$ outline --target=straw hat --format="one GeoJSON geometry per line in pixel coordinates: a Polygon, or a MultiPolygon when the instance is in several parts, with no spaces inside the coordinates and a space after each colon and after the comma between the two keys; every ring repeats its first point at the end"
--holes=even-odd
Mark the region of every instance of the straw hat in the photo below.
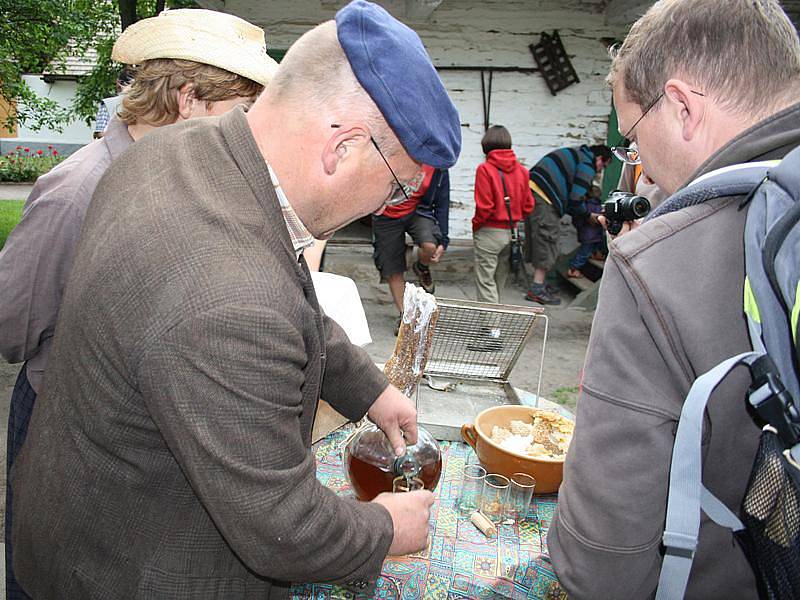
{"type": "Polygon", "coordinates": [[[137,64],[150,59],[165,58],[189,60],[218,67],[267,86],[277,68],[277,63],[266,54],[265,36],[262,29],[233,15],[205,9],[177,9],[162,12],[159,16],[141,20],[130,26],[117,39],[112,50],[112,59],[125,64],[137,64]]]}

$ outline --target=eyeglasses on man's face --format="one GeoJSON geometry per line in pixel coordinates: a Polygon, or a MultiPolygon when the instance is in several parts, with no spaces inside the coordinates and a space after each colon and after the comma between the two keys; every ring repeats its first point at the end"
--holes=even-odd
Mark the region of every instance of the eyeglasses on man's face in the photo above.
{"type": "MultiPolygon", "coordinates": [[[[373,136],[370,134],[370,141],[387,167],[395,182],[390,193],[388,198],[382,203],[386,206],[395,206],[400,204],[409,200],[411,195],[418,190],[424,178],[424,173],[421,171],[412,179],[406,184],[401,183],[373,136]]],[[[342,127],[339,124],[331,124],[332,128],[342,127]]]]}
{"type": "MultiPolygon", "coordinates": [[[[641,163],[641,156],[635,143],[633,143],[628,146],[616,146],[611,148],[612,153],[620,160],[624,163],[632,165],[637,165],[641,163]]],[[[625,140],[629,140],[636,127],[658,103],[666,93],[662,91],[647,107],[640,116],[625,134],[623,137],[625,140]]],[[[699,96],[704,96],[704,94],[690,89],[690,92],[699,96]]]]}

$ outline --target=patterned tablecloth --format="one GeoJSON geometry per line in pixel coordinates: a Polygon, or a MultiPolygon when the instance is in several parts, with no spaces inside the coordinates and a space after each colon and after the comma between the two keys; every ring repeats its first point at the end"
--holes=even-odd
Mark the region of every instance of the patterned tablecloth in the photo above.
{"type": "MultiPolygon", "coordinates": [[[[385,562],[374,592],[369,595],[358,595],[354,598],[405,599],[451,599],[462,598],[557,599],[566,598],[557,581],[547,556],[546,535],[557,501],[557,495],[534,496],[529,519],[519,525],[500,525],[497,539],[488,539],[465,517],[460,516],[455,507],[461,481],[463,465],[477,461],[470,447],[460,442],[442,442],[443,469],[431,515],[431,544],[421,553],[404,557],[390,557],[385,562]]],[[[329,434],[316,448],[317,476],[323,484],[342,495],[351,494],[342,466],[341,446],[349,432],[349,427],[329,434]]],[[[320,584],[303,584],[292,587],[292,599],[353,599],[353,593],[340,587],[320,584]]]]}

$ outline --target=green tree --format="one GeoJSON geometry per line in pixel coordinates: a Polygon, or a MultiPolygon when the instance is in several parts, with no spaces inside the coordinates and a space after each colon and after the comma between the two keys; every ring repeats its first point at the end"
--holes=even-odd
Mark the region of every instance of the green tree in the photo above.
{"type": "MultiPolygon", "coordinates": [[[[121,30],[139,19],[155,15],[164,8],[165,0],[23,0],[0,0],[0,95],[13,107],[0,126],[12,130],[17,121],[34,130],[45,127],[60,130],[72,120],[81,119],[90,122],[95,116],[99,100],[114,93],[114,84],[121,65],[113,64],[110,57],[114,41],[121,30]],[[51,100],[38,95],[24,82],[23,75],[41,73],[45,71],[58,73],[69,56],[84,56],[91,47],[97,51],[97,64],[89,74],[79,80],[77,95],[71,108],[63,108],[51,100]]],[[[196,6],[191,0],[172,0],[165,3],[169,8],[196,6]]]]}

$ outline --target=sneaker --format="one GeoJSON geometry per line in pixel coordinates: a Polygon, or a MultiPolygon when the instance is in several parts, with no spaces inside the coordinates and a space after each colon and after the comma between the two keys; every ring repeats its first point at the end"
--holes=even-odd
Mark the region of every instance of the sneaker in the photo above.
{"type": "Polygon", "coordinates": [[[525,299],[529,301],[545,305],[560,305],[561,299],[550,292],[546,287],[542,286],[542,287],[534,289],[533,288],[526,293],[525,299]]]}
{"type": "Polygon", "coordinates": [[[544,285],[546,291],[551,295],[557,298],[560,297],[560,290],[550,285],[549,283],[545,282],[544,285]]]}
{"type": "Polygon", "coordinates": [[[413,265],[413,271],[417,276],[420,284],[425,291],[431,294],[435,293],[435,284],[432,279],[430,268],[421,264],[418,260],[413,265]]]}

